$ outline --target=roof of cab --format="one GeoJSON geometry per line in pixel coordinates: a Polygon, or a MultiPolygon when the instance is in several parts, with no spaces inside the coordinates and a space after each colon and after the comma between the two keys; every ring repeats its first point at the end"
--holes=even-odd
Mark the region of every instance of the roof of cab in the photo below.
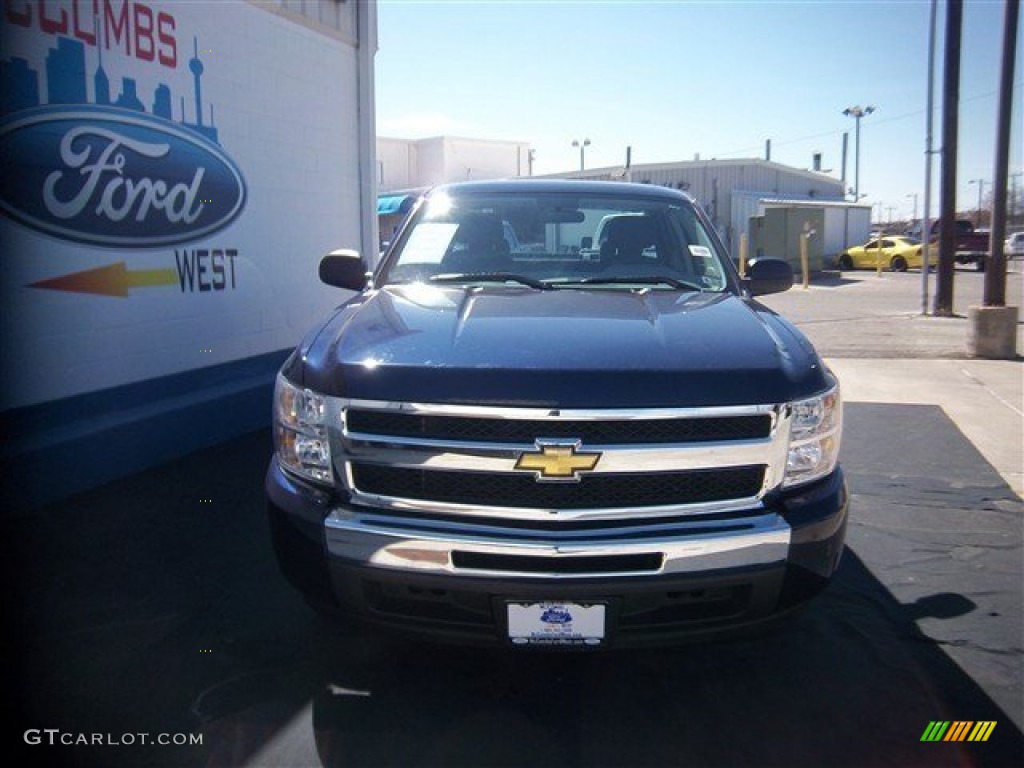
{"type": "Polygon", "coordinates": [[[446,184],[435,187],[429,191],[428,195],[443,193],[453,196],[478,194],[513,193],[533,194],[544,193],[556,193],[586,195],[638,196],[671,200],[683,199],[692,201],[692,197],[681,191],[656,185],[622,182],[586,180],[521,178],[517,179],[470,181],[446,184]]]}

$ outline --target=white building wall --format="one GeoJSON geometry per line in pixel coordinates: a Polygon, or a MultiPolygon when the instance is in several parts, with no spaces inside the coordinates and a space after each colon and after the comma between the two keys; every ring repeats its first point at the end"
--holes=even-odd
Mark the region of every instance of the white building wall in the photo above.
{"type": "MultiPolygon", "coordinates": [[[[372,115],[359,116],[360,47],[351,36],[357,3],[305,3],[298,10],[327,13],[335,26],[323,27],[313,18],[296,15],[293,3],[152,3],[154,50],[132,46],[126,32],[109,31],[101,60],[94,41],[71,28],[53,31],[36,22],[37,4],[23,4],[5,19],[3,63],[38,74],[37,106],[8,106],[11,129],[4,133],[2,150],[14,170],[1,189],[6,215],[0,221],[5,266],[0,291],[5,318],[0,335],[5,357],[19,364],[4,371],[0,410],[21,407],[293,348],[313,322],[338,303],[338,292],[317,281],[317,263],[323,254],[338,247],[361,248],[363,211],[372,203],[372,181],[360,177],[361,135],[372,132],[372,115]],[[123,167],[104,169],[93,190],[78,171],[82,161],[61,147],[71,131],[94,137],[92,162],[102,150],[116,151],[123,167]],[[162,207],[132,198],[118,184],[135,189],[177,190],[162,207]],[[74,101],[54,99],[47,73],[53,71],[76,92],[74,101]],[[51,194],[47,177],[61,180],[51,194]],[[134,106],[118,108],[128,95],[134,106]]],[[[376,14],[373,3],[359,3],[366,13],[376,14]]]]}
{"type": "Polygon", "coordinates": [[[447,181],[447,172],[445,160],[445,139],[441,136],[416,142],[417,154],[417,161],[415,177],[417,186],[431,186],[447,181]]]}
{"type": "Polygon", "coordinates": [[[448,138],[445,143],[445,182],[479,179],[513,178],[526,174],[526,170],[520,165],[521,147],[526,146],[519,143],[496,142],[454,138],[448,138]]]}
{"type": "Polygon", "coordinates": [[[417,177],[417,168],[418,146],[414,143],[403,140],[377,137],[376,141],[378,173],[377,181],[380,190],[395,190],[421,186],[417,177]]]}
{"type": "Polygon", "coordinates": [[[357,39],[356,16],[356,3],[345,0],[249,0],[254,4],[271,11],[278,12],[295,20],[313,24],[321,28],[326,27],[348,37],[353,41],[357,39]]]}
{"type": "Polygon", "coordinates": [[[496,141],[456,137],[435,137],[419,140],[407,140],[379,137],[377,143],[380,174],[380,188],[382,192],[470,180],[508,178],[529,175],[530,146],[524,142],[496,141]]]}

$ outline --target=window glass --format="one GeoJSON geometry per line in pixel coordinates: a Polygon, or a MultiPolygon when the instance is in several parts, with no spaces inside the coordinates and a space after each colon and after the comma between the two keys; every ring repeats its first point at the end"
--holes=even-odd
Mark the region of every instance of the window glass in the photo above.
{"type": "Polygon", "coordinates": [[[621,197],[512,192],[506,194],[435,196],[422,207],[393,250],[381,273],[381,283],[439,280],[455,281],[459,275],[498,276],[509,274],[566,288],[582,284],[629,287],[628,278],[637,278],[637,285],[679,289],[671,280],[699,290],[724,291],[729,285],[719,246],[689,202],[657,200],[640,197],[621,197]],[[657,278],[670,278],[668,285],[659,285],[657,278]]]}

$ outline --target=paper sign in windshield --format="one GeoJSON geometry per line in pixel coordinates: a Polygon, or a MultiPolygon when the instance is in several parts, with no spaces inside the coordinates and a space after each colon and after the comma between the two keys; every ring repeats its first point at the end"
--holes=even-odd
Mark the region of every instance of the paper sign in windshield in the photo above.
{"type": "Polygon", "coordinates": [[[402,253],[402,263],[439,264],[446,253],[458,227],[457,223],[443,222],[421,222],[419,226],[415,227],[402,253]]]}

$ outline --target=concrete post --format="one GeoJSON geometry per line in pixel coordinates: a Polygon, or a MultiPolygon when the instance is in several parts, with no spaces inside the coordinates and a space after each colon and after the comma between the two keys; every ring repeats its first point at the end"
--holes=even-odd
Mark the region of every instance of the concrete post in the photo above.
{"type": "MultiPolygon", "coordinates": [[[[1006,216],[1006,196],[1010,157],[1011,116],[1013,95],[1013,78],[1019,8],[1019,0],[1008,0],[1005,4],[1004,33],[996,148],[992,221],[989,250],[987,255],[983,307],[969,307],[968,356],[995,359],[1015,359],[1019,308],[1006,306],[1006,255],[1003,248],[1006,216]]],[[[981,183],[979,179],[979,210],[981,203],[981,183]]]]}
{"type": "Polygon", "coordinates": [[[971,357],[987,359],[1000,359],[1009,360],[1016,359],[1017,333],[1019,310],[1017,306],[973,306],[968,308],[968,323],[967,354],[971,357]]]}

